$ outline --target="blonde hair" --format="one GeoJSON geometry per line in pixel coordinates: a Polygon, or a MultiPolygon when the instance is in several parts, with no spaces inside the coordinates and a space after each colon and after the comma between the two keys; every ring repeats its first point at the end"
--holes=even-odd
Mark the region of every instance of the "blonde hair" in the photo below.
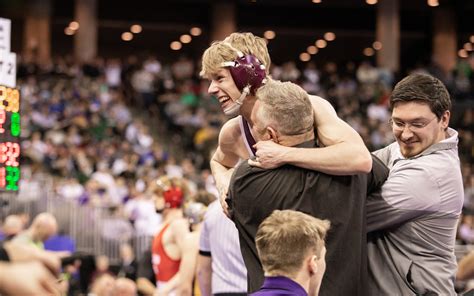
{"type": "Polygon", "coordinates": [[[285,135],[298,135],[310,131],[314,125],[314,120],[312,106],[307,93],[302,88],[295,84],[290,82],[283,82],[269,79],[266,84],[260,87],[256,93],[257,100],[261,103],[257,115],[262,122],[262,126],[266,126],[273,125],[278,127],[279,132],[285,135]]]}
{"type": "Polygon", "coordinates": [[[202,58],[202,69],[200,74],[203,78],[217,73],[222,67],[222,63],[236,60],[239,56],[239,51],[245,55],[253,55],[262,62],[265,67],[268,76],[271,62],[266,42],[263,38],[256,36],[251,33],[233,33],[221,41],[214,41],[209,48],[204,51],[202,58]]]}
{"type": "Polygon", "coordinates": [[[325,238],[330,226],[329,220],[321,220],[301,212],[290,210],[276,210],[261,223],[258,229],[255,240],[258,253],[265,273],[269,275],[274,275],[293,276],[299,271],[308,255],[315,254],[319,259],[322,250],[325,244],[325,238]]]}

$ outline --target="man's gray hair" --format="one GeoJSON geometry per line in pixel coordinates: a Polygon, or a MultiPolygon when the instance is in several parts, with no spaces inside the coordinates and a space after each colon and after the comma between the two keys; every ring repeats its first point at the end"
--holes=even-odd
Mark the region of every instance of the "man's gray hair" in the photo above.
{"type": "Polygon", "coordinates": [[[307,93],[299,86],[290,82],[283,82],[269,79],[266,83],[258,89],[256,96],[261,104],[259,112],[259,116],[266,125],[271,125],[278,129],[281,134],[286,135],[297,135],[302,134],[312,129],[314,124],[314,120],[312,106],[307,93]]]}

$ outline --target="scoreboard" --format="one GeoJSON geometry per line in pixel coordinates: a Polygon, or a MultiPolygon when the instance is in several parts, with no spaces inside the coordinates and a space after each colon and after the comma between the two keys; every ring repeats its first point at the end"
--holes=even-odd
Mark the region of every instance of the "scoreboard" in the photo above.
{"type": "Polygon", "coordinates": [[[18,89],[6,87],[7,86],[0,85],[0,190],[14,191],[18,191],[18,183],[20,176],[20,167],[19,163],[20,151],[20,143],[19,139],[20,133],[20,117],[19,106],[20,98],[18,89]]]}
{"type": "Polygon", "coordinates": [[[20,144],[21,119],[20,112],[20,93],[16,86],[16,54],[10,51],[10,41],[11,21],[0,17],[0,192],[15,192],[19,190],[18,184],[20,179],[20,144]]]}

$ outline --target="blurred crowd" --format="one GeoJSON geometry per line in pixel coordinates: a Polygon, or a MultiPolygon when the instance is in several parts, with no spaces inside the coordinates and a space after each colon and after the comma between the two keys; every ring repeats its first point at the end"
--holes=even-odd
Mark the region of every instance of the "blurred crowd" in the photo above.
{"type": "MultiPolygon", "coordinates": [[[[192,194],[202,190],[218,195],[209,168],[209,160],[217,144],[217,137],[221,126],[227,119],[220,109],[218,101],[207,94],[208,82],[199,77],[200,62],[183,56],[171,64],[162,64],[155,56],[131,56],[123,60],[97,58],[81,65],[68,56],[55,58],[50,64],[40,64],[21,58],[18,68],[18,87],[21,92],[21,117],[22,163],[32,171],[23,170],[29,177],[22,180],[22,190],[31,190],[30,177],[39,172],[46,172],[55,178],[53,191],[58,196],[80,205],[87,205],[111,210],[112,216],[125,223],[112,223],[107,232],[111,237],[130,237],[135,234],[153,236],[159,229],[162,218],[155,210],[153,196],[148,189],[161,176],[186,179],[192,194]]],[[[388,70],[374,67],[370,61],[358,63],[349,62],[341,65],[331,62],[320,65],[310,62],[299,68],[293,61],[274,66],[271,70],[273,79],[296,82],[309,92],[327,99],[332,103],[341,118],[350,124],[360,134],[371,152],[394,141],[390,131],[388,103],[391,90],[399,77],[388,70]]],[[[443,81],[451,93],[454,107],[451,126],[459,131],[460,142],[459,147],[465,190],[465,214],[460,224],[458,241],[461,245],[474,243],[474,176],[473,167],[474,151],[473,144],[474,116],[474,55],[467,59],[460,60],[455,71],[446,76],[434,66],[419,67],[409,70],[430,73],[443,81]]],[[[102,295],[99,290],[123,287],[136,290],[135,284],[114,278],[138,267],[130,245],[121,246],[122,261],[135,267],[110,269],[106,257],[93,258],[95,284],[87,287],[97,295],[102,295]]],[[[28,228],[29,221],[24,221],[15,216],[4,220],[3,233],[7,239],[28,228]]],[[[69,285],[74,286],[80,268],[73,259],[66,270],[69,285]]],[[[74,254],[74,247],[63,242],[64,251],[74,254]]],[[[124,277],[135,281],[136,275],[124,277]]]]}

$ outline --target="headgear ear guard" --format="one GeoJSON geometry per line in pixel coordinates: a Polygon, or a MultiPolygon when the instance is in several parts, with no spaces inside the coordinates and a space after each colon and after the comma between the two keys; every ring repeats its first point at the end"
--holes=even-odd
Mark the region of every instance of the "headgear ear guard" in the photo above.
{"type": "Polygon", "coordinates": [[[184,199],[184,195],[183,190],[179,187],[174,185],[172,181],[170,179],[169,183],[171,184],[165,184],[162,179],[158,179],[156,182],[156,186],[162,190],[162,195],[164,199],[165,203],[165,208],[180,208],[183,203],[184,199]]]}
{"type": "Polygon", "coordinates": [[[254,55],[244,55],[242,52],[238,51],[238,57],[235,61],[223,62],[222,65],[224,67],[228,67],[230,71],[232,77],[235,83],[239,90],[244,91],[245,87],[249,87],[251,93],[255,94],[256,90],[263,84],[266,76],[265,67],[254,55]]]}
{"type": "Polygon", "coordinates": [[[182,205],[183,201],[183,194],[182,190],[178,187],[170,187],[170,188],[165,191],[164,191],[163,195],[165,202],[165,208],[178,208],[182,205]]]}

